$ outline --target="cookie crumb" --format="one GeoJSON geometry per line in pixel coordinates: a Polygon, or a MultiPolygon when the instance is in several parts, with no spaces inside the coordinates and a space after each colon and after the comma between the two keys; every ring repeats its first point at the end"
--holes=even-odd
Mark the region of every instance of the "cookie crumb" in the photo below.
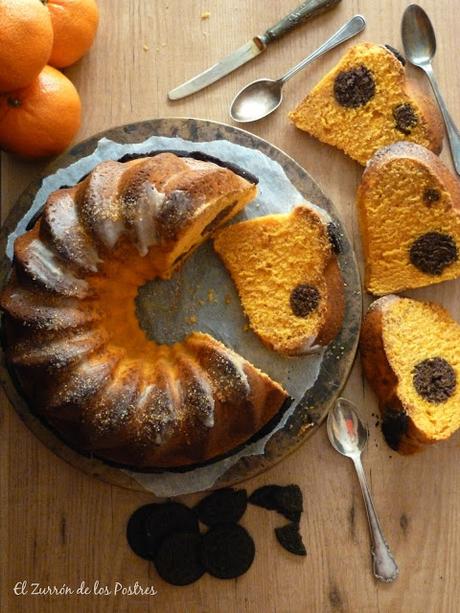
{"type": "Polygon", "coordinates": [[[206,20],[210,18],[211,14],[209,11],[203,11],[201,14],[201,20],[206,20]]]}

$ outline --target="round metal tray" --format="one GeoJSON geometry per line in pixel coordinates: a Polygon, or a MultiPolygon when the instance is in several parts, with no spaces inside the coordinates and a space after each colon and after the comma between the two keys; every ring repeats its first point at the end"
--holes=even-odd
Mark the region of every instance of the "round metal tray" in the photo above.
{"type": "MultiPolygon", "coordinates": [[[[257,475],[280,461],[296,449],[317,430],[345,383],[352,366],[358,342],[362,310],[362,297],[358,268],[350,242],[333,205],[309,174],[284,152],[255,135],[234,127],[209,121],[184,118],[168,118],[141,122],[117,127],[98,134],[76,145],[67,153],[55,160],[34,183],[27,188],[12,208],[0,232],[0,250],[5,253],[7,238],[30,207],[43,178],[93,152],[102,136],[120,143],[135,143],[143,141],[152,135],[177,137],[196,142],[206,142],[222,139],[250,148],[256,149],[281,164],[288,178],[303,196],[328,212],[336,223],[341,235],[341,252],[337,255],[345,286],[345,309],[342,329],[337,337],[325,350],[316,382],[306,393],[285,425],[270,438],[262,455],[243,457],[220,477],[213,487],[228,486],[257,475]]],[[[0,366],[0,380],[13,407],[31,431],[54,453],[76,467],[111,484],[145,492],[141,484],[132,478],[123,470],[98,459],[87,457],[72,449],[62,441],[39,419],[28,408],[6,366],[2,350],[0,366]]],[[[0,265],[0,286],[4,286],[12,266],[6,255],[0,265]]]]}

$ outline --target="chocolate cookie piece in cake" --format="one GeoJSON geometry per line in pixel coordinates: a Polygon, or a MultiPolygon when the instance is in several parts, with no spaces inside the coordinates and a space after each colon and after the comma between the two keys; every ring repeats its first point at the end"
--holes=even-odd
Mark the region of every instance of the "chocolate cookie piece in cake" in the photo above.
{"type": "Polygon", "coordinates": [[[360,43],[349,48],[337,65],[314,87],[288,116],[295,126],[324,142],[338,148],[364,166],[378,149],[401,140],[403,134],[406,139],[424,146],[437,153],[442,149],[443,123],[437,105],[421,91],[416,83],[407,78],[404,64],[400,55],[384,46],[370,43],[360,43]]]}
{"type": "Polygon", "coordinates": [[[436,155],[421,146],[404,141],[379,150],[368,164],[358,189],[357,201],[365,265],[365,286],[370,293],[378,295],[400,292],[407,289],[426,286],[460,276],[459,246],[460,242],[460,182],[436,155]]]}
{"type": "Polygon", "coordinates": [[[236,223],[217,232],[214,247],[228,269],[236,286],[251,327],[269,348],[287,355],[301,355],[315,350],[320,346],[325,346],[335,338],[342,324],[344,305],[344,289],[330,228],[331,219],[317,212],[313,206],[302,204],[293,208],[290,213],[269,215],[236,223]]]}
{"type": "Polygon", "coordinates": [[[360,342],[360,350],[364,374],[377,396],[382,416],[382,431],[389,446],[400,453],[408,454],[422,449],[426,446],[446,439],[460,428],[460,391],[457,385],[460,368],[460,325],[439,305],[391,295],[375,301],[369,309],[364,320],[360,342]]]}

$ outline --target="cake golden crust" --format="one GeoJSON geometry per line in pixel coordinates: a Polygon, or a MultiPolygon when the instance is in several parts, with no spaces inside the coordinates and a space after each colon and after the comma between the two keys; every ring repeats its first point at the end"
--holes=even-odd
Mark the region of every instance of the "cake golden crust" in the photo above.
{"type": "Polygon", "coordinates": [[[176,345],[158,345],[148,340],[139,326],[135,311],[135,299],[139,286],[155,277],[169,278],[188,255],[221,225],[239,212],[256,194],[256,184],[225,167],[204,160],[161,153],[155,156],[122,162],[103,161],[78,185],[51,193],[36,226],[15,240],[13,273],[0,298],[0,305],[4,312],[4,335],[7,358],[31,407],[72,446],[107,460],[142,470],[183,466],[208,461],[245,443],[280,411],[288,397],[284,389],[240,356],[206,334],[195,332],[176,345]]]}
{"type": "Polygon", "coordinates": [[[344,289],[341,275],[328,232],[327,222],[310,206],[300,204],[288,214],[269,215],[237,223],[219,231],[214,241],[214,247],[228,269],[235,283],[251,326],[265,344],[276,351],[289,355],[304,354],[329,343],[337,334],[342,324],[344,308],[344,289]]]}
{"type": "Polygon", "coordinates": [[[295,126],[324,142],[338,148],[363,165],[371,158],[375,151],[384,146],[403,139],[418,143],[439,154],[442,147],[443,123],[438,108],[420,89],[416,83],[406,78],[405,67],[387,47],[364,42],[349,48],[341,60],[313,89],[306,97],[289,115],[295,126]]]}
{"type": "Polygon", "coordinates": [[[360,349],[363,371],[369,383],[377,396],[382,417],[382,429],[389,446],[403,454],[410,454],[423,449],[427,446],[447,438],[460,427],[460,392],[457,383],[460,373],[460,358],[458,351],[460,336],[460,327],[443,308],[435,304],[421,302],[388,294],[372,303],[364,320],[360,341],[360,349]]]}
{"type": "Polygon", "coordinates": [[[438,157],[425,148],[413,143],[401,141],[379,150],[369,162],[363,175],[357,194],[357,201],[365,264],[365,284],[368,291],[376,295],[381,295],[433,284],[460,276],[460,264],[458,254],[460,246],[460,183],[438,157]]]}

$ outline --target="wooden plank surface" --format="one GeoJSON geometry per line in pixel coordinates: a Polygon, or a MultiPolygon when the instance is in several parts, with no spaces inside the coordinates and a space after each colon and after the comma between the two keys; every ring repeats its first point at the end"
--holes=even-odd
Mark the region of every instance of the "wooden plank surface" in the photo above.
{"type": "MultiPolygon", "coordinates": [[[[257,554],[252,570],[238,580],[222,581],[206,576],[193,585],[176,589],[160,580],[151,565],[131,554],[124,536],[126,520],[134,509],[150,500],[149,495],[127,491],[101,483],[66,465],[34,439],[2,397],[0,420],[1,523],[0,610],[10,612],[135,612],[139,611],[256,613],[402,611],[406,613],[455,612],[460,610],[460,435],[415,457],[401,458],[387,448],[374,422],[375,402],[356,364],[344,394],[355,401],[370,421],[371,436],[365,464],[385,532],[401,568],[401,576],[394,585],[377,584],[372,577],[365,513],[351,463],[338,456],[329,446],[324,428],[280,465],[246,484],[249,490],[266,483],[299,483],[304,493],[306,509],[300,526],[310,555],[299,560],[281,550],[274,539],[273,528],[283,522],[276,516],[251,507],[242,520],[256,540],[257,554]],[[18,580],[49,585],[78,587],[84,580],[91,588],[96,580],[112,589],[115,583],[153,585],[158,591],[157,596],[16,596],[12,590],[18,580]]],[[[227,107],[235,92],[248,81],[264,75],[275,77],[309,53],[355,12],[368,18],[368,30],[360,39],[400,46],[400,20],[406,0],[344,0],[336,10],[317,18],[226,79],[186,100],[168,104],[165,92],[257,34],[292,8],[296,0],[155,0],[100,0],[101,22],[97,40],[90,54],[68,72],[81,93],[85,112],[79,140],[114,125],[161,116],[190,116],[229,122],[227,107]],[[210,11],[209,19],[201,20],[202,11],[210,11]]],[[[336,50],[307,69],[286,87],[284,106],[275,115],[249,127],[252,131],[280,147],[302,164],[315,178],[337,206],[360,254],[354,199],[361,169],[338,152],[298,132],[287,122],[286,113],[340,56],[341,50],[336,50]]],[[[460,122],[460,74],[457,66],[458,0],[425,0],[423,4],[433,21],[439,40],[435,69],[453,116],[460,122]]],[[[22,162],[3,154],[1,167],[2,219],[22,189],[37,175],[42,165],[22,162]]],[[[411,294],[441,301],[459,319],[460,282],[453,282],[411,294]]],[[[447,148],[441,156],[450,163],[447,148]]],[[[409,70],[422,83],[422,75],[409,70]]],[[[187,497],[188,504],[199,497],[187,497]]]]}

